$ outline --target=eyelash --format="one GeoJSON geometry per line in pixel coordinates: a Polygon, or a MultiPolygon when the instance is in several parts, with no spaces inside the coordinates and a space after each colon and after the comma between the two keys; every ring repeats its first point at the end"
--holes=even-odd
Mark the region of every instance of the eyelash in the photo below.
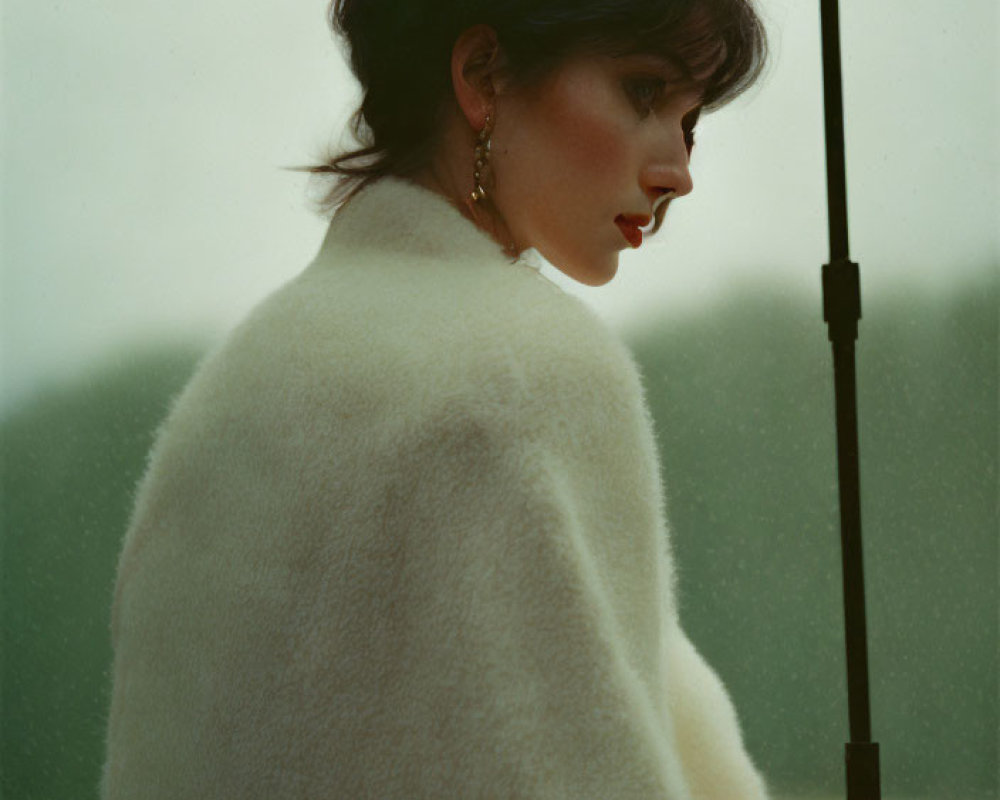
{"type": "Polygon", "coordinates": [[[625,90],[631,102],[642,119],[652,113],[667,84],[663,79],[653,77],[639,77],[625,80],[625,90]]]}
{"type": "Polygon", "coordinates": [[[699,107],[687,115],[682,122],[685,143],[689,157],[695,144],[695,131],[701,112],[701,108],[699,107]]]}
{"type": "MultiPolygon", "coordinates": [[[[666,81],[660,78],[652,77],[638,77],[625,80],[625,91],[640,117],[644,118],[651,114],[659,101],[667,85],[666,81]]],[[[697,117],[694,122],[684,126],[684,138],[689,154],[692,150],[695,143],[695,126],[697,117]]]]}
{"type": "Polygon", "coordinates": [[[695,128],[693,124],[689,128],[685,126],[684,131],[685,144],[686,144],[688,153],[690,154],[695,144],[695,128]]]}

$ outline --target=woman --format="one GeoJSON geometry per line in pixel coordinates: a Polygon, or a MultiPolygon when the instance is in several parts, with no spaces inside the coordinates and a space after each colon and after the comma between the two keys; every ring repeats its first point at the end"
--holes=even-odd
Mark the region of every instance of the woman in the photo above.
{"type": "Polygon", "coordinates": [[[311,267],[263,303],[200,368],[160,432],[121,557],[113,616],[114,684],[103,791],[106,798],[764,798],[765,787],[744,749],[734,711],[719,680],[694,650],[679,625],[654,441],[637,371],[626,349],[592,315],[519,256],[531,247],[575,280],[596,286],[613,278],[621,249],[640,246],[644,229],[658,226],[668,201],[692,190],[688,161],[699,111],[723,103],[757,77],[764,45],[759,23],[745,0],[542,0],[511,2],[337,0],[331,12],[365,93],[356,126],[364,145],[323,168],[340,178],[330,199],[341,206],[311,267]]]}

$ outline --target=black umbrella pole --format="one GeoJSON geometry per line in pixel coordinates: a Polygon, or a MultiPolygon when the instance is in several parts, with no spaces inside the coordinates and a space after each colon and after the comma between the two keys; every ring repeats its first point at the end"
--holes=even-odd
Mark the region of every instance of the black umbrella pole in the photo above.
{"type": "Polygon", "coordinates": [[[880,800],[878,744],[871,741],[870,702],[863,564],[860,513],[855,363],[854,342],[832,341],[835,379],[841,527],[844,613],[850,741],[845,745],[847,800],[880,800]]]}
{"type": "Polygon", "coordinates": [[[861,529],[855,348],[861,314],[859,268],[849,257],[838,7],[837,0],[821,0],[824,95],[830,250],[830,263],[822,267],[824,315],[833,349],[842,551],[845,637],[847,669],[850,741],[845,749],[848,800],[880,800],[878,746],[871,739],[866,623],[861,529]]]}

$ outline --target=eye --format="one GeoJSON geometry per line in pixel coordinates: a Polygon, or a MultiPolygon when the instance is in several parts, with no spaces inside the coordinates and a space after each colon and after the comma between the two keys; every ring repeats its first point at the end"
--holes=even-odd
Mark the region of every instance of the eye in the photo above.
{"type": "Polygon", "coordinates": [[[626,79],[624,83],[624,89],[631,103],[641,117],[648,116],[656,106],[664,92],[667,82],[662,78],[651,76],[639,76],[626,79]]]}

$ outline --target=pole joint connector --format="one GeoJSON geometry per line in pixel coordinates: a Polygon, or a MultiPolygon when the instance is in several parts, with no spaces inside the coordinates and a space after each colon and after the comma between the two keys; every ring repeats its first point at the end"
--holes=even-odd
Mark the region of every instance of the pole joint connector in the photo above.
{"type": "Polygon", "coordinates": [[[846,258],[840,258],[822,266],[822,273],[824,320],[828,325],[829,338],[831,342],[855,341],[858,337],[858,322],[861,317],[859,265],[846,258]]]}

